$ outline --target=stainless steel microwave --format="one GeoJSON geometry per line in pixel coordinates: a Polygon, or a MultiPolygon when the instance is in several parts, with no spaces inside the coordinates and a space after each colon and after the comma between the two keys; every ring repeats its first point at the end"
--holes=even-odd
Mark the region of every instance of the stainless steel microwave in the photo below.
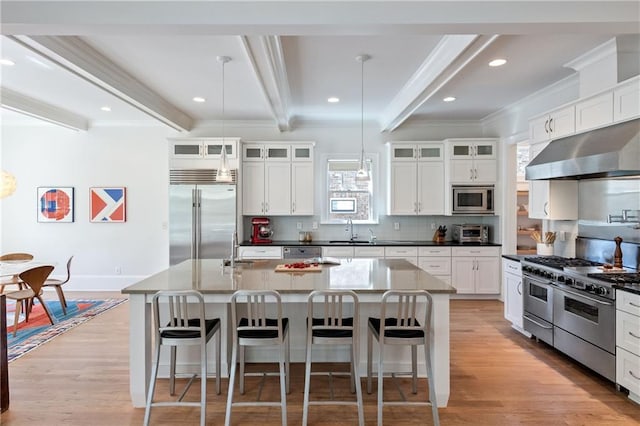
{"type": "Polygon", "coordinates": [[[494,214],[494,185],[486,186],[454,185],[452,188],[452,214],[459,214],[474,215],[483,214],[494,214]]]}

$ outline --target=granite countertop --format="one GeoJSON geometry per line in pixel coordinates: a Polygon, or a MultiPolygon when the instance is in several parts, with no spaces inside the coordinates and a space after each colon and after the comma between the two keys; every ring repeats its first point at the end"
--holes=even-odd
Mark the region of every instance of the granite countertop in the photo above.
{"type": "Polygon", "coordinates": [[[526,257],[530,256],[532,255],[526,255],[508,254],[503,254],[502,257],[507,259],[515,261],[520,262],[526,257]]]}
{"type": "Polygon", "coordinates": [[[632,284],[620,285],[614,284],[613,287],[614,288],[618,290],[624,291],[640,295],[640,284],[632,284]]]}
{"type": "Polygon", "coordinates": [[[229,295],[237,290],[246,289],[258,290],[263,289],[275,290],[282,293],[307,294],[314,290],[331,289],[352,290],[358,293],[383,293],[388,290],[408,290],[423,289],[435,294],[456,294],[456,289],[443,281],[403,259],[353,259],[342,261],[340,265],[321,265],[319,271],[294,270],[282,272],[275,272],[276,266],[287,262],[282,260],[259,260],[239,262],[234,269],[223,265],[222,259],[205,259],[203,260],[188,260],[145,279],[122,290],[123,294],[150,294],[162,290],[180,290],[195,289],[205,294],[229,295]]]}
{"type": "Polygon", "coordinates": [[[330,242],[336,240],[315,240],[311,242],[301,242],[294,240],[275,240],[270,244],[252,244],[248,241],[244,241],[239,245],[244,246],[331,246],[379,246],[383,247],[388,246],[432,246],[455,247],[483,247],[501,247],[500,243],[461,243],[453,241],[446,241],[443,243],[438,243],[428,240],[378,240],[373,244],[367,242],[355,243],[351,243],[347,241],[335,242],[330,242]]]}

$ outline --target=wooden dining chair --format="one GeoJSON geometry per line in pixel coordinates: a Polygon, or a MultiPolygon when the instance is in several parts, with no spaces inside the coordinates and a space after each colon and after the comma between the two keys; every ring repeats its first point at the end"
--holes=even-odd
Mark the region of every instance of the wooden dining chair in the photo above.
{"type": "MultiPolygon", "coordinates": [[[[13,263],[21,262],[25,262],[33,260],[34,256],[28,253],[8,253],[0,256],[0,262],[15,262],[13,263]]],[[[6,285],[20,285],[21,283],[18,276],[14,274],[14,276],[0,280],[0,293],[3,293],[6,285]]]]}
{"type": "Polygon", "coordinates": [[[63,280],[53,278],[49,278],[44,282],[44,287],[54,287],[57,293],[64,316],[67,312],[67,303],[61,286],[70,281],[70,269],[72,260],[74,256],[71,256],[68,260],[66,265],[66,269],[67,273],[66,278],[63,280]]]}
{"type": "Polygon", "coordinates": [[[13,335],[15,336],[17,332],[19,316],[22,309],[22,302],[26,300],[27,306],[25,309],[25,321],[28,321],[30,311],[36,297],[39,301],[52,324],[56,323],[42,297],[42,289],[44,283],[53,270],[53,266],[47,265],[33,268],[19,274],[19,278],[27,287],[17,291],[6,293],[6,297],[16,301],[14,325],[14,330],[13,335]]]}

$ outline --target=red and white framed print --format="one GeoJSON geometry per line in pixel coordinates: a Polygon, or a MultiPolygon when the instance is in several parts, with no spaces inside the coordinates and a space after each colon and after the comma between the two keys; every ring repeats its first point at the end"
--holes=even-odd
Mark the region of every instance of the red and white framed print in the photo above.
{"type": "Polygon", "coordinates": [[[90,222],[126,222],[126,187],[93,187],[89,189],[89,198],[90,204],[89,208],[90,216],[90,222]]]}
{"type": "Polygon", "coordinates": [[[38,222],[47,222],[66,223],[74,221],[74,187],[37,187],[38,217],[38,222]]]}

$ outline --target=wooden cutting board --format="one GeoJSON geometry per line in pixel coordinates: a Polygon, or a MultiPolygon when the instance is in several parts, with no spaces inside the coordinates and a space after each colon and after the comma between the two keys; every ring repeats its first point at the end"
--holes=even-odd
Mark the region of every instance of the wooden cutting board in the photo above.
{"type": "Polygon", "coordinates": [[[598,269],[599,269],[606,273],[624,273],[628,271],[624,268],[617,267],[607,268],[602,267],[604,266],[599,266],[598,269]]]}
{"type": "Polygon", "coordinates": [[[275,272],[292,272],[296,273],[307,272],[320,272],[323,270],[322,269],[321,265],[310,265],[304,268],[289,268],[284,265],[286,264],[280,264],[275,267],[275,272]]]}

